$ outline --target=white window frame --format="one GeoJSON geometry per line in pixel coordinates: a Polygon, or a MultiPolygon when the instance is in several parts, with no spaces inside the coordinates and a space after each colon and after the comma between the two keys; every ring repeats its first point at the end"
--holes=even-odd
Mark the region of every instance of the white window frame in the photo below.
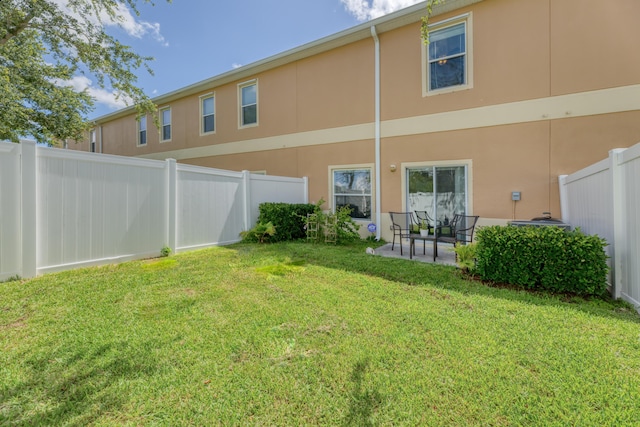
{"type": "Polygon", "coordinates": [[[204,135],[215,134],[216,130],[216,112],[215,114],[216,107],[216,103],[215,92],[211,92],[203,95],[199,97],[200,109],[200,136],[204,135]],[[213,113],[208,115],[204,115],[204,101],[208,99],[213,99],[213,113]],[[204,127],[205,125],[205,118],[209,116],[213,116],[213,130],[209,131],[205,131],[204,127]]]}
{"type": "Polygon", "coordinates": [[[90,130],[89,141],[89,152],[95,153],[96,151],[96,130],[95,128],[90,130]]]}
{"type": "Polygon", "coordinates": [[[145,115],[136,120],[137,124],[137,136],[136,140],[138,148],[139,147],[143,147],[147,145],[148,141],[148,134],[147,119],[146,115],[145,115]],[[141,142],[142,138],[141,137],[142,132],[144,132],[145,137],[144,139],[144,143],[141,142]],[[142,125],[144,122],[144,130],[142,125]]]}
{"type": "Polygon", "coordinates": [[[422,92],[423,97],[466,90],[473,88],[473,44],[472,13],[470,12],[465,14],[442,21],[429,24],[429,30],[430,34],[463,23],[465,24],[466,49],[465,58],[465,83],[438,89],[430,89],[430,71],[429,46],[422,43],[422,92]]]}
{"type": "Polygon", "coordinates": [[[159,109],[160,133],[160,143],[171,142],[173,133],[172,124],[172,111],[170,106],[166,106],[159,109]],[[164,132],[165,126],[169,126],[169,138],[165,139],[164,136],[164,132]],[[169,123],[164,123],[164,112],[169,111],[169,123]]]}
{"type": "Polygon", "coordinates": [[[239,108],[238,113],[238,122],[239,128],[246,128],[258,126],[259,120],[259,113],[258,109],[259,101],[259,95],[258,82],[257,78],[252,80],[248,81],[238,84],[238,104],[239,108]],[[255,86],[256,95],[256,99],[255,104],[251,104],[243,105],[242,93],[242,89],[250,86],[255,86]],[[256,109],[256,121],[253,123],[244,124],[243,120],[244,116],[243,111],[245,106],[250,106],[255,105],[256,109]]]}
{"type": "Polygon", "coordinates": [[[355,221],[360,221],[368,223],[372,222],[375,217],[375,187],[374,164],[367,164],[332,165],[329,166],[328,182],[330,198],[330,210],[335,213],[336,207],[335,199],[336,199],[334,179],[334,172],[338,171],[361,170],[368,170],[370,177],[370,194],[363,194],[363,196],[368,196],[370,201],[369,210],[370,214],[368,218],[361,218],[351,217],[355,221]]]}

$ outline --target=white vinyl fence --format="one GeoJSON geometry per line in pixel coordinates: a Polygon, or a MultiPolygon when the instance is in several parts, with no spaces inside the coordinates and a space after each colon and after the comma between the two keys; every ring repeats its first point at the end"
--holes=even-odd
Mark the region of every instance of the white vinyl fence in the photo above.
{"type": "Polygon", "coordinates": [[[259,204],[263,202],[308,203],[307,179],[266,176],[177,164],[175,160],[159,161],[71,151],[37,146],[33,143],[25,142],[20,144],[0,143],[0,281],[14,276],[29,277],[44,273],[160,255],[161,248],[167,246],[175,252],[216,245],[223,245],[239,241],[239,233],[252,227],[257,220],[259,204]]]}
{"type": "Polygon", "coordinates": [[[640,143],[628,149],[616,149],[611,151],[608,158],[573,174],[560,176],[560,194],[563,220],[574,227],[578,227],[587,234],[596,234],[605,239],[609,244],[606,249],[610,264],[610,281],[614,297],[623,299],[633,304],[640,312],[640,143]]]}

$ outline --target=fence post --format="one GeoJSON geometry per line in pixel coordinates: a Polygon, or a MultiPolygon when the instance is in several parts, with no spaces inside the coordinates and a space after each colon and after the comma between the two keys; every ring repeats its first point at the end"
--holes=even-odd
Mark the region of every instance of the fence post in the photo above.
{"type": "Polygon", "coordinates": [[[620,165],[622,153],[626,150],[623,149],[614,149],[609,152],[609,159],[612,182],[613,216],[613,234],[614,238],[612,255],[613,259],[612,267],[613,283],[613,295],[615,299],[621,298],[622,291],[624,286],[623,282],[622,265],[627,237],[625,233],[625,202],[624,198],[625,190],[624,188],[625,182],[623,174],[623,169],[620,165]]]}
{"type": "Polygon", "coordinates": [[[22,249],[21,253],[22,267],[22,276],[26,278],[35,277],[37,273],[37,186],[36,143],[31,141],[21,141],[21,194],[22,198],[21,207],[21,227],[22,249]]]}
{"type": "Polygon", "coordinates": [[[251,173],[247,170],[243,170],[243,182],[244,204],[244,231],[251,229],[252,220],[251,209],[252,204],[251,191],[251,173]]]}
{"type": "Polygon", "coordinates": [[[175,159],[166,159],[166,174],[167,178],[166,183],[166,212],[167,222],[166,229],[168,234],[167,237],[167,246],[171,249],[172,253],[176,253],[177,237],[176,235],[177,231],[177,164],[175,159]]]}
{"type": "Polygon", "coordinates": [[[564,223],[570,223],[570,207],[569,203],[567,186],[566,181],[568,175],[559,175],[559,190],[561,213],[561,218],[564,223]]]}

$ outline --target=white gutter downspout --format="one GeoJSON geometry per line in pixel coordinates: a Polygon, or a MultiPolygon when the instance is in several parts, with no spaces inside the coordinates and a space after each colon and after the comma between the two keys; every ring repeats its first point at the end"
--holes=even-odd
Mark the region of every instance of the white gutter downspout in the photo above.
{"type": "Polygon", "coordinates": [[[371,34],[374,40],[375,46],[374,68],[375,76],[375,115],[374,119],[375,125],[375,190],[376,240],[381,240],[381,163],[380,157],[381,153],[380,141],[381,137],[380,120],[380,45],[378,36],[376,31],[375,26],[371,26],[371,34]]]}
{"type": "Polygon", "coordinates": [[[103,153],[103,143],[102,145],[103,139],[103,127],[101,124],[99,127],[99,141],[100,139],[99,153],[103,153]]]}

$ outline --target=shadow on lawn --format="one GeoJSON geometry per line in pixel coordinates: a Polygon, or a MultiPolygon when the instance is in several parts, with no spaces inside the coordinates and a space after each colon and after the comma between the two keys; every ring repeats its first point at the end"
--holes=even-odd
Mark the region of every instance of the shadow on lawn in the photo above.
{"type": "Polygon", "coordinates": [[[367,358],[356,363],[353,370],[351,377],[353,384],[353,389],[350,404],[349,411],[343,423],[344,426],[374,426],[373,415],[382,402],[382,397],[377,390],[368,390],[364,384],[365,375],[368,368],[369,362],[367,358]]]}
{"type": "Polygon", "coordinates": [[[545,293],[507,287],[495,287],[462,277],[461,273],[455,267],[409,261],[405,259],[387,258],[365,254],[366,243],[343,246],[339,245],[331,247],[299,241],[265,245],[237,246],[242,250],[262,251],[282,256],[284,247],[290,254],[291,261],[297,263],[301,260],[309,264],[373,276],[413,286],[426,285],[467,294],[473,294],[544,306],[563,306],[594,315],[640,323],[640,316],[627,302],[545,293]],[[333,252],[330,256],[326,256],[327,247],[333,252]]]}
{"type": "MultiPolygon", "coordinates": [[[[147,352],[143,353],[124,342],[110,344],[105,344],[88,353],[59,350],[42,352],[25,362],[24,381],[0,393],[0,425],[30,426],[71,425],[83,426],[91,424],[107,414],[115,415],[121,407],[127,403],[127,396],[122,394],[122,389],[112,386],[125,378],[128,382],[133,378],[152,375],[155,370],[152,355],[147,352]]],[[[57,347],[58,343],[51,343],[52,348],[57,347]]]]}

